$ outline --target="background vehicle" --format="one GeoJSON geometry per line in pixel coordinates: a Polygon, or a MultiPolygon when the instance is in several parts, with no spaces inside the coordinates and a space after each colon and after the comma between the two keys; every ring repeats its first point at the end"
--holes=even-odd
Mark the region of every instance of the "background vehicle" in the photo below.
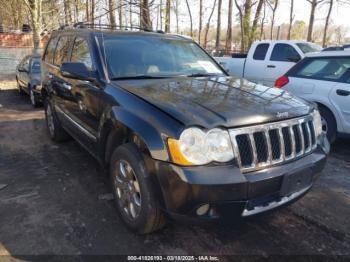
{"type": "Polygon", "coordinates": [[[247,55],[240,54],[229,57],[216,57],[215,59],[227,70],[230,75],[244,78],[250,81],[268,86],[273,86],[276,79],[285,73],[308,53],[313,52],[318,52],[322,49],[315,44],[299,41],[290,41],[278,40],[276,41],[260,41],[253,43],[247,55]]]}
{"type": "Polygon", "coordinates": [[[252,84],[246,80],[229,77],[215,61],[192,40],[179,36],[147,31],[100,31],[109,26],[80,24],[74,29],[53,31],[43,57],[43,92],[47,125],[50,136],[55,142],[64,141],[70,135],[92,154],[109,172],[117,209],[122,219],[128,227],[140,233],[148,233],[161,228],[165,222],[165,215],[177,218],[212,220],[227,216],[246,217],[279,207],[303,196],[311,187],[319,172],[323,169],[329,149],[327,140],[321,130],[321,118],[314,105],[291,95],[285,91],[252,84]]]}
{"type": "Polygon", "coordinates": [[[30,97],[31,104],[35,107],[39,106],[42,102],[41,91],[41,55],[29,55],[22,60],[17,67],[16,72],[16,79],[18,88],[20,93],[27,93],[30,97]]]}
{"type": "Polygon", "coordinates": [[[322,50],[322,52],[327,51],[344,51],[344,47],[342,46],[333,46],[325,48],[322,50]]]}
{"type": "Polygon", "coordinates": [[[276,87],[282,88],[309,101],[316,102],[319,106],[320,112],[323,119],[323,128],[327,133],[329,140],[333,142],[336,137],[337,133],[341,135],[350,134],[350,51],[332,51],[328,52],[322,52],[318,54],[310,54],[287,73],[276,81],[276,87]]]}

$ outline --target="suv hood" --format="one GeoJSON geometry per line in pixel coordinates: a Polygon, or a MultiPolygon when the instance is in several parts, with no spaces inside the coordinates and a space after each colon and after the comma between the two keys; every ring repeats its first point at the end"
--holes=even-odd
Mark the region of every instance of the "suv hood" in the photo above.
{"type": "Polygon", "coordinates": [[[116,84],[121,87],[152,104],[187,126],[195,125],[210,128],[218,126],[231,127],[235,127],[263,123],[283,120],[284,119],[297,117],[308,114],[313,110],[314,106],[292,95],[286,91],[280,89],[267,87],[249,82],[242,79],[231,77],[214,77],[212,78],[180,78],[149,80],[115,81],[116,84]]]}

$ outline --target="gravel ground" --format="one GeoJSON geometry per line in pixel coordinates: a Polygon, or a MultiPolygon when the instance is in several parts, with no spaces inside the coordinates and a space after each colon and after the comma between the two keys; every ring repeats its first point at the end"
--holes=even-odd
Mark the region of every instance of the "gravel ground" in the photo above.
{"type": "Polygon", "coordinates": [[[28,97],[19,95],[16,90],[0,90],[0,255],[11,255],[13,259],[25,259],[27,255],[81,255],[128,255],[133,254],[146,255],[164,254],[171,255],[255,255],[266,257],[273,255],[347,255],[340,258],[350,258],[350,140],[340,140],[334,145],[326,167],[313,189],[300,201],[282,210],[266,215],[239,222],[205,226],[187,225],[170,222],[163,231],[147,236],[138,236],[128,231],[121,222],[111,201],[108,200],[110,191],[105,179],[94,159],[74,141],[58,145],[51,142],[46,132],[43,109],[32,109],[28,97]]]}

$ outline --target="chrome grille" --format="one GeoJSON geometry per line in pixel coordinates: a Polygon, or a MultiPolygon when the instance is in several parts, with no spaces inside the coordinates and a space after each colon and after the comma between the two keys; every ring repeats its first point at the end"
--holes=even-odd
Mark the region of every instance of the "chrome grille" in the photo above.
{"type": "Polygon", "coordinates": [[[312,116],[305,117],[267,124],[234,129],[230,129],[230,135],[233,147],[238,164],[242,171],[243,172],[249,172],[267,167],[297,158],[309,153],[316,148],[316,139],[312,116]]]}

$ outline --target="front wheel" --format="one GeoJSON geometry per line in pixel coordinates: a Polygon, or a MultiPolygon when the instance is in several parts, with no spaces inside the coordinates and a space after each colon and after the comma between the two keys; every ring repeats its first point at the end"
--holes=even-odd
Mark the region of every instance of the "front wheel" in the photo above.
{"type": "Polygon", "coordinates": [[[335,141],[337,132],[337,128],[336,121],[331,111],[328,109],[322,106],[320,106],[319,109],[321,117],[322,123],[322,128],[323,132],[325,132],[330,143],[332,143],[335,141]]]}
{"type": "Polygon", "coordinates": [[[143,158],[136,146],[130,143],[118,147],[112,154],[110,165],[110,177],[116,205],[120,216],[126,225],[132,230],[142,234],[150,233],[160,229],[165,225],[165,218],[159,207],[146,169],[143,158]]]}
{"type": "Polygon", "coordinates": [[[33,88],[29,88],[29,92],[31,104],[34,108],[36,108],[40,106],[40,104],[37,100],[37,98],[36,98],[34,93],[33,88]]]}

